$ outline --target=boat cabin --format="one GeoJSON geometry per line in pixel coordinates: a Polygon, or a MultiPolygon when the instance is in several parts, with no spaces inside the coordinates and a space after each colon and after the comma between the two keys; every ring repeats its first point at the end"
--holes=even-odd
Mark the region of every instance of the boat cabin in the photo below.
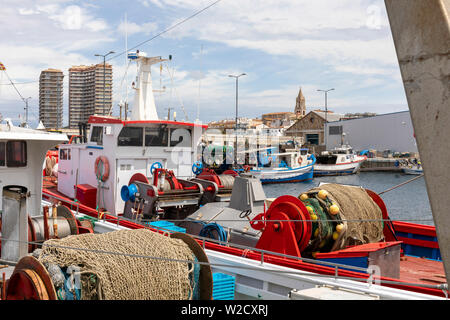
{"type": "MultiPolygon", "coordinates": [[[[55,146],[69,140],[65,134],[56,133],[52,133],[14,126],[10,121],[6,124],[0,124],[0,190],[2,191],[10,186],[17,186],[22,188],[27,194],[27,204],[28,212],[31,216],[40,214],[42,194],[42,178],[43,166],[47,151],[55,146]]],[[[3,205],[2,201],[3,195],[0,199],[0,210],[3,205]]]]}
{"type": "Polygon", "coordinates": [[[350,146],[346,145],[342,145],[341,147],[337,147],[332,150],[328,151],[324,151],[317,157],[316,162],[317,164],[328,165],[332,165],[342,163],[350,162],[354,160],[355,156],[353,150],[350,146]]]}
{"type": "Polygon", "coordinates": [[[161,120],[122,120],[118,118],[103,116],[91,116],[88,122],[89,127],[89,136],[86,143],[60,145],[58,176],[58,191],[71,198],[80,200],[80,197],[86,197],[85,191],[91,194],[91,199],[87,201],[99,208],[104,208],[109,212],[116,215],[123,212],[124,203],[120,196],[121,186],[128,185],[133,175],[139,174],[150,179],[155,168],[164,168],[173,171],[176,177],[185,179],[193,177],[192,166],[201,154],[201,150],[196,150],[203,132],[208,126],[193,123],[161,120]]]}

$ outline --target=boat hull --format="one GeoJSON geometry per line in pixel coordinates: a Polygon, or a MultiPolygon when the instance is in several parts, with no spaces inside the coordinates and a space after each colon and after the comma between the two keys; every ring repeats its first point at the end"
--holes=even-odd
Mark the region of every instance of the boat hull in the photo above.
{"type": "Polygon", "coordinates": [[[313,174],[314,170],[312,165],[293,169],[287,169],[279,170],[275,169],[269,170],[253,170],[250,172],[260,179],[261,183],[265,184],[276,183],[287,183],[300,182],[309,180],[313,179],[313,174]]]}
{"type": "Polygon", "coordinates": [[[324,176],[345,175],[354,174],[358,172],[362,163],[362,161],[357,161],[359,162],[353,162],[344,164],[326,165],[316,164],[314,167],[314,176],[324,176]]]}
{"type": "Polygon", "coordinates": [[[407,168],[403,168],[403,173],[413,175],[418,175],[423,174],[423,169],[407,168]]]}

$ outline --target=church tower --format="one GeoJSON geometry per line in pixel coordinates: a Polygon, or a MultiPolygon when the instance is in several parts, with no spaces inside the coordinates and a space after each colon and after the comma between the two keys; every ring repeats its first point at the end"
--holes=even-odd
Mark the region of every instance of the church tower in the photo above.
{"type": "Polygon", "coordinates": [[[306,101],[301,89],[300,87],[299,93],[296,99],[296,103],[294,112],[297,118],[300,118],[306,115],[306,101]]]}

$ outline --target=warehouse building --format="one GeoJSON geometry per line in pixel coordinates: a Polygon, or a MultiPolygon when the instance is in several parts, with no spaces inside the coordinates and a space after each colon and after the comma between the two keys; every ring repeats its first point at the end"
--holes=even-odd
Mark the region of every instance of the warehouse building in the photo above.
{"type": "Polygon", "coordinates": [[[387,150],[394,152],[418,152],[409,111],[398,112],[354,119],[329,122],[328,125],[326,144],[328,150],[335,148],[343,143],[352,146],[354,150],[361,150],[370,149],[382,151],[387,150]]]}

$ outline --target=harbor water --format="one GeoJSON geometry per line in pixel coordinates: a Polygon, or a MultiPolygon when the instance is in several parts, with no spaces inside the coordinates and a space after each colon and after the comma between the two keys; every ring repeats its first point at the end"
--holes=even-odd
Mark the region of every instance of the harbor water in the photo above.
{"type": "MultiPolygon", "coordinates": [[[[357,174],[342,176],[316,177],[311,181],[299,183],[273,184],[264,185],[264,190],[268,198],[275,198],[279,196],[287,194],[296,196],[319,185],[320,182],[329,183],[334,183],[361,186],[374,192],[379,193],[414,178],[414,175],[406,175],[402,173],[386,172],[361,172],[357,174]]],[[[434,225],[432,214],[425,183],[425,178],[421,177],[411,182],[385,193],[380,196],[383,200],[387,208],[389,215],[392,220],[399,220],[407,222],[430,225],[434,225]]]]}

